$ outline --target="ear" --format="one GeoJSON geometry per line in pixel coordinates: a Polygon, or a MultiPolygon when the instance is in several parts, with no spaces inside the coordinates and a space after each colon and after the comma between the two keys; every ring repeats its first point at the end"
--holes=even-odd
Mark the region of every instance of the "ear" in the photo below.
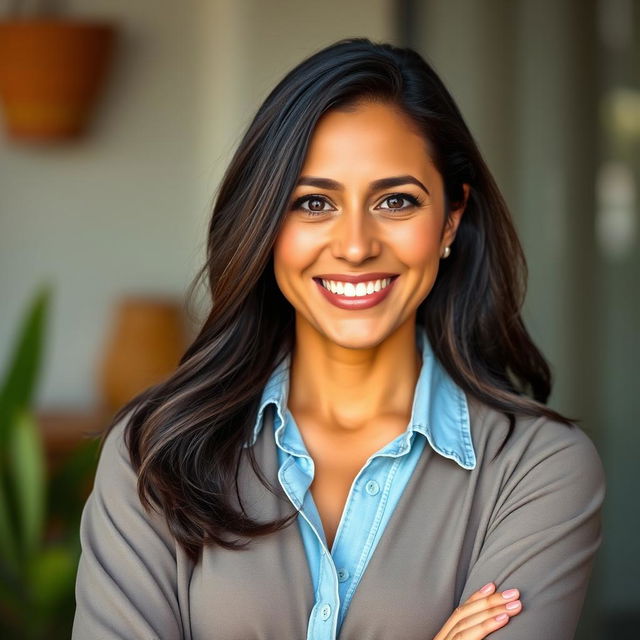
{"type": "Polygon", "coordinates": [[[443,231],[440,250],[443,251],[445,247],[452,245],[459,225],[467,203],[470,191],[470,185],[466,183],[462,185],[464,193],[462,204],[457,208],[449,212],[449,215],[443,231]]]}

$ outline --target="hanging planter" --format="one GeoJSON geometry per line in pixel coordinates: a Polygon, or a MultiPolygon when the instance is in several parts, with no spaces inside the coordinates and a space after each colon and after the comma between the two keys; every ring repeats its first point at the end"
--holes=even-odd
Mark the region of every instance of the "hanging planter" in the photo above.
{"type": "Polygon", "coordinates": [[[46,19],[19,19],[0,22],[0,98],[3,105],[7,132],[11,138],[48,141],[78,137],[85,132],[92,108],[98,96],[110,62],[116,27],[107,23],[44,18],[46,19]]]}

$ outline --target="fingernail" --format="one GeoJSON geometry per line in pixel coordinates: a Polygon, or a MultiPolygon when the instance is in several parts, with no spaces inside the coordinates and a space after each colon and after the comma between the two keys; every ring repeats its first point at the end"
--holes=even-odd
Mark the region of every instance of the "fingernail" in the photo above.
{"type": "Polygon", "coordinates": [[[509,600],[510,600],[517,597],[518,595],[518,590],[516,589],[510,589],[503,592],[502,593],[503,598],[509,600]]]}
{"type": "Polygon", "coordinates": [[[521,604],[522,603],[518,600],[519,601],[510,602],[505,605],[506,610],[514,610],[520,608],[521,604]]]}
{"type": "Polygon", "coordinates": [[[488,593],[492,591],[494,587],[493,583],[489,583],[485,585],[480,589],[481,594],[482,593],[488,593]]]}
{"type": "Polygon", "coordinates": [[[509,618],[508,614],[504,613],[498,614],[495,618],[496,621],[501,622],[502,622],[509,618]]]}

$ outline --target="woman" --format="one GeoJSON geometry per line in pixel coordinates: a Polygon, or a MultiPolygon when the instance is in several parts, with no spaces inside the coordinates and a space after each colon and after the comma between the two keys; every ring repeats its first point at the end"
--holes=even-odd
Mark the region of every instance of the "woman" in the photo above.
{"type": "Polygon", "coordinates": [[[212,299],[210,314],[171,378],[136,397],[116,415],[102,451],[95,486],[84,510],[81,530],[83,551],[78,574],[74,638],[253,638],[482,640],[572,639],[600,538],[600,512],[604,490],[602,467],[591,441],[571,420],[545,406],[551,387],[549,367],[524,327],[520,313],[525,283],[525,262],[509,212],[451,96],[431,67],[413,51],[354,37],[337,42],[300,63],[272,90],[250,125],[222,181],[210,224],[206,273],[212,299]]]}

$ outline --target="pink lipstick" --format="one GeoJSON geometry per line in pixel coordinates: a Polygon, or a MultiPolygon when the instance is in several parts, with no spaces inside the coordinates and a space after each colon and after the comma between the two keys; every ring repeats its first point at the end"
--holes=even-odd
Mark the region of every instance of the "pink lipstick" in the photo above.
{"type": "MultiPolygon", "coordinates": [[[[399,274],[377,272],[364,274],[324,274],[313,278],[321,292],[330,303],[339,308],[350,310],[365,309],[377,305],[388,296],[399,274]],[[356,289],[359,283],[375,283],[380,280],[381,289],[362,295],[355,295],[356,289]],[[323,280],[330,287],[330,281],[340,284],[332,291],[323,284],[323,280]],[[336,292],[336,288],[343,292],[336,292]]],[[[362,291],[362,286],[359,287],[358,292],[362,291]]]]}

